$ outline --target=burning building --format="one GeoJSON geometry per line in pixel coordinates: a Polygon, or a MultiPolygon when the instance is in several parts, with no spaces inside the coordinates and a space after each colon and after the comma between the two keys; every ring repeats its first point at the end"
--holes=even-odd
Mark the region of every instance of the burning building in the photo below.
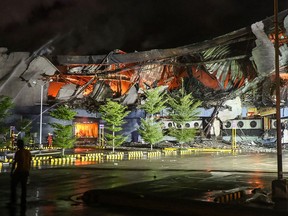
{"type": "MultiPolygon", "coordinates": [[[[101,119],[97,114],[97,107],[105,102],[108,97],[127,106],[133,111],[128,117],[128,122],[125,126],[125,131],[132,141],[139,141],[131,135],[139,125],[139,120],[144,114],[141,110],[137,110],[137,106],[143,99],[142,94],[145,90],[161,86],[169,92],[178,89],[183,81],[186,89],[197,99],[203,101],[202,114],[198,117],[209,121],[205,126],[209,125],[208,131],[215,125],[221,126],[228,120],[236,118],[251,117],[242,113],[243,107],[254,107],[259,108],[275,106],[274,93],[274,67],[274,60],[275,52],[273,43],[277,36],[280,41],[280,74],[282,86],[281,95],[283,105],[287,105],[287,79],[288,47],[287,49],[288,10],[279,13],[280,29],[280,34],[275,36],[273,22],[271,16],[253,25],[210,40],[176,48],[129,53],[119,50],[115,50],[105,55],[78,56],[74,55],[56,56],[43,54],[43,48],[51,45],[50,43],[31,54],[26,52],[19,52],[9,53],[6,48],[0,48],[0,95],[5,95],[13,98],[15,109],[11,122],[24,117],[33,120],[33,130],[37,132],[37,124],[39,117],[39,105],[43,106],[43,135],[52,132],[47,123],[54,121],[48,115],[48,110],[62,103],[68,103],[77,110],[78,114],[73,122],[75,135],[80,140],[94,140],[98,138],[101,119]]],[[[261,116],[258,111],[254,116],[261,116]]],[[[223,129],[228,129],[226,123],[223,129]]],[[[262,129],[266,127],[271,127],[266,124],[262,129]]],[[[214,132],[220,130],[214,128],[214,132]]]]}

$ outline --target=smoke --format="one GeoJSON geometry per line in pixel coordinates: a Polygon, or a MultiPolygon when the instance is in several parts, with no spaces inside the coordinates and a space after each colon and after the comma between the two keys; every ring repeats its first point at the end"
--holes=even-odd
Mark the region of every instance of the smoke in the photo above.
{"type": "MultiPolygon", "coordinates": [[[[48,40],[58,35],[62,35],[61,39],[53,43],[53,54],[104,54],[112,50],[119,49],[130,52],[161,48],[168,48],[190,44],[212,38],[249,25],[254,22],[265,18],[273,14],[273,4],[268,0],[259,1],[255,0],[246,1],[230,0],[204,0],[200,1],[178,0],[83,0],[28,0],[24,1],[12,0],[0,0],[0,46],[6,47],[11,51],[32,51],[38,48],[48,40]]],[[[279,10],[287,9],[287,2],[279,0],[279,10]]]]}

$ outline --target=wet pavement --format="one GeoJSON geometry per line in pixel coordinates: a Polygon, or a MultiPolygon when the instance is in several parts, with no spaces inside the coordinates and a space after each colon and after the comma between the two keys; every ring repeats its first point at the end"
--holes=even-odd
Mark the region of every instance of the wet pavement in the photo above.
{"type": "MultiPolygon", "coordinates": [[[[256,188],[261,188],[271,192],[271,183],[277,176],[276,172],[277,166],[277,155],[273,153],[262,153],[236,154],[236,155],[225,153],[198,153],[196,154],[181,156],[170,156],[138,160],[131,160],[111,161],[91,165],[56,167],[47,169],[43,166],[41,170],[36,169],[31,171],[31,177],[28,189],[27,208],[21,210],[20,206],[14,209],[10,209],[6,208],[6,204],[9,200],[9,172],[1,173],[0,182],[0,211],[1,215],[25,215],[29,216],[72,215],[102,215],[106,216],[137,215],[160,215],[152,210],[140,211],[127,207],[122,208],[113,206],[101,205],[87,206],[80,198],[87,191],[95,189],[120,189],[136,193],[145,196],[161,195],[172,199],[178,196],[189,201],[198,201],[213,202],[216,195],[224,191],[239,188],[251,189],[256,188]]],[[[287,174],[284,169],[288,166],[288,155],[284,154],[283,156],[284,178],[287,174]]],[[[264,204],[261,208],[267,208],[264,204]]]]}

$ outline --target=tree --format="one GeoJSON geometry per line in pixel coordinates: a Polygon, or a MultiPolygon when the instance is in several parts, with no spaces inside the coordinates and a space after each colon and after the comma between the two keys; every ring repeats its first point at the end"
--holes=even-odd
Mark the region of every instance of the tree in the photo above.
{"type": "Polygon", "coordinates": [[[146,97],[145,103],[141,105],[140,106],[139,108],[144,110],[147,113],[151,115],[151,118],[154,118],[154,114],[158,113],[164,109],[166,108],[166,106],[165,104],[167,100],[165,99],[166,93],[164,92],[161,93],[161,87],[158,87],[153,89],[145,91],[144,94],[146,97]]]}
{"type": "Polygon", "coordinates": [[[75,116],[78,113],[76,112],[68,107],[69,106],[62,105],[60,106],[56,109],[50,112],[50,115],[55,118],[57,119],[66,120],[73,120],[75,116]]]}
{"type": "Polygon", "coordinates": [[[0,96],[0,119],[1,121],[5,119],[5,118],[11,114],[10,112],[9,112],[12,107],[13,107],[13,103],[11,98],[7,96],[1,95],[0,96]]]}
{"type": "Polygon", "coordinates": [[[9,131],[9,127],[5,124],[5,119],[11,114],[10,111],[13,107],[13,103],[11,98],[7,96],[1,95],[0,96],[0,133],[3,138],[1,139],[0,140],[0,145],[6,145],[8,140],[6,140],[6,135],[9,131]]]}
{"type": "Polygon", "coordinates": [[[106,122],[106,129],[111,133],[105,133],[105,137],[107,140],[108,145],[112,145],[114,154],[115,146],[120,146],[126,139],[126,137],[121,134],[115,134],[118,132],[122,130],[122,125],[123,125],[125,121],[123,120],[129,113],[129,111],[126,111],[127,107],[120,104],[116,102],[109,100],[108,100],[106,104],[100,106],[99,111],[101,114],[102,119],[106,122]]]}
{"type": "MultiPolygon", "coordinates": [[[[76,140],[76,138],[74,137],[72,129],[73,129],[71,124],[67,125],[68,124],[54,123],[50,123],[50,124],[53,128],[54,129],[53,140],[54,145],[62,148],[62,155],[64,155],[65,149],[66,148],[72,148],[76,140]]],[[[65,121],[69,121],[73,120],[77,112],[76,112],[68,107],[63,105],[62,105],[57,108],[57,109],[50,111],[50,115],[55,118],[59,120],[65,121]]]]}
{"type": "Polygon", "coordinates": [[[20,121],[15,124],[17,129],[19,129],[22,133],[23,131],[24,136],[20,138],[23,139],[24,143],[29,143],[29,140],[31,136],[30,132],[31,132],[32,125],[31,124],[31,120],[27,119],[21,119],[21,121],[20,121]]]}
{"type": "Polygon", "coordinates": [[[144,141],[150,144],[152,151],[154,145],[159,142],[163,139],[163,134],[161,126],[161,124],[156,122],[154,116],[154,114],[158,113],[164,109],[165,109],[166,105],[165,104],[167,100],[165,97],[166,93],[161,91],[160,87],[157,87],[157,88],[149,90],[144,92],[146,99],[144,104],[140,106],[146,113],[150,115],[150,118],[142,119],[141,120],[141,125],[139,129],[138,130],[141,136],[144,141]]]}
{"type": "Polygon", "coordinates": [[[9,116],[11,114],[10,111],[13,107],[13,103],[11,98],[7,96],[1,95],[0,96],[0,133],[4,133],[8,130],[10,129],[6,129],[8,128],[4,126],[5,124],[4,125],[5,118],[9,116]]]}
{"type": "Polygon", "coordinates": [[[139,129],[138,130],[141,136],[144,141],[150,144],[151,150],[153,149],[153,145],[157,143],[163,139],[163,135],[162,130],[161,123],[154,122],[152,119],[141,119],[141,125],[139,129]]]}
{"type": "Polygon", "coordinates": [[[193,98],[191,93],[187,94],[183,86],[182,87],[178,92],[177,91],[174,95],[170,95],[168,99],[168,103],[170,108],[170,116],[174,123],[175,123],[175,127],[170,129],[169,130],[169,135],[170,135],[176,138],[181,145],[182,146],[184,142],[188,142],[193,140],[197,131],[197,129],[193,128],[185,128],[185,123],[189,121],[195,120],[197,118],[196,115],[198,114],[197,109],[201,104],[201,102],[193,98]]]}

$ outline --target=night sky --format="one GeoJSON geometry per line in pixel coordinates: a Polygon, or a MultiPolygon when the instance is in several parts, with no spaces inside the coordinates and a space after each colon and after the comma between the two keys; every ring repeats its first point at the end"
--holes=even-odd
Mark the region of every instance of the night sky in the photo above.
{"type": "MultiPolygon", "coordinates": [[[[210,39],[250,25],[255,22],[273,15],[273,0],[141,0],[27,0],[23,1],[15,0],[0,0],[0,47],[6,47],[11,51],[34,51],[58,34],[57,40],[52,44],[54,48],[53,54],[106,54],[112,50],[119,49],[128,52],[141,51],[160,48],[170,48],[185,45],[210,39]]],[[[279,0],[279,11],[283,10],[288,8],[288,0],[279,0]]]]}

